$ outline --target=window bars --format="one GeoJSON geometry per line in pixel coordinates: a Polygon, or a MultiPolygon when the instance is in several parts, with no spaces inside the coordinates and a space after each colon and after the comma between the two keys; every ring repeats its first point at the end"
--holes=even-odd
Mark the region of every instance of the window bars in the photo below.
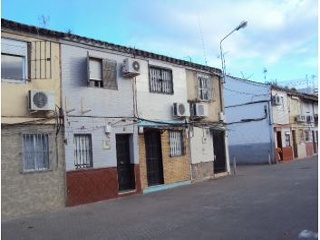
{"type": "Polygon", "coordinates": [[[169,133],[170,151],[170,156],[172,157],[176,156],[180,156],[184,154],[183,136],[183,135],[182,131],[170,131],[169,133]]]}
{"type": "Polygon", "coordinates": [[[75,135],[74,136],[74,164],[76,168],[77,169],[84,168],[88,168],[92,167],[92,146],[91,135],[89,134],[77,134],[75,135]]]}
{"type": "Polygon", "coordinates": [[[156,67],[150,66],[149,72],[149,76],[150,92],[160,93],[169,94],[173,94],[173,83],[172,70],[156,67]]]}
{"type": "Polygon", "coordinates": [[[49,159],[49,143],[48,134],[23,134],[23,170],[26,171],[37,171],[46,170],[50,168],[49,159]]]}

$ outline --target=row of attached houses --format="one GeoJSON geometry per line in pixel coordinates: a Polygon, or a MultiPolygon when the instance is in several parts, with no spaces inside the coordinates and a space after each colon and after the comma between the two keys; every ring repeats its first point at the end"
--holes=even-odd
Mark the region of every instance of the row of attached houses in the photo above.
{"type": "Polygon", "coordinates": [[[302,93],[275,85],[259,83],[234,77],[228,76],[224,87],[225,107],[227,122],[229,148],[230,158],[235,159],[236,163],[245,164],[259,163],[257,164],[273,163],[308,157],[318,152],[318,96],[302,93]]]}
{"type": "Polygon", "coordinates": [[[139,193],[143,193],[191,183],[192,181],[216,177],[230,172],[224,113],[223,90],[221,70],[144,51],[112,44],[71,34],[40,28],[2,19],[1,53],[2,59],[1,70],[1,92],[2,108],[1,125],[2,217],[5,219],[53,209],[87,203],[139,193]]]}

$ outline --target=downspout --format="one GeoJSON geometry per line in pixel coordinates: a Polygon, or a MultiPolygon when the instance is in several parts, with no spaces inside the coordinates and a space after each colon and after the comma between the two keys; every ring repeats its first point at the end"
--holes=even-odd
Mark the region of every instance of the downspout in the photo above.
{"type": "Polygon", "coordinates": [[[269,128],[270,136],[270,151],[271,159],[273,159],[272,163],[276,163],[275,158],[275,150],[274,137],[273,124],[273,120],[272,103],[272,96],[271,85],[270,87],[270,94],[268,102],[269,122],[270,130],[269,128]]]}

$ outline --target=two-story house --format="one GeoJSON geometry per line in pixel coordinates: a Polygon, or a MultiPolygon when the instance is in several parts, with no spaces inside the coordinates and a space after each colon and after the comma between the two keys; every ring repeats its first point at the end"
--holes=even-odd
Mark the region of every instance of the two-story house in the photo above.
{"type": "Polygon", "coordinates": [[[190,114],[189,129],[191,164],[191,178],[194,180],[208,178],[213,178],[217,174],[230,172],[228,154],[226,140],[226,134],[224,120],[224,110],[223,93],[221,73],[216,69],[207,69],[207,71],[199,69],[187,69],[187,76],[188,101],[190,105],[190,114]]]}
{"type": "Polygon", "coordinates": [[[294,153],[294,158],[302,158],[310,156],[318,152],[318,118],[317,120],[318,108],[317,97],[312,95],[301,93],[295,91],[291,91],[288,93],[289,105],[290,123],[292,135],[292,142],[294,153]]]}
{"type": "Polygon", "coordinates": [[[2,19],[1,24],[1,92],[1,150],[2,214],[3,219],[21,216],[46,210],[56,209],[65,205],[65,190],[64,185],[65,181],[64,172],[65,172],[61,107],[60,94],[61,81],[60,76],[60,46],[58,41],[61,34],[44,29],[37,28],[2,19]]]}

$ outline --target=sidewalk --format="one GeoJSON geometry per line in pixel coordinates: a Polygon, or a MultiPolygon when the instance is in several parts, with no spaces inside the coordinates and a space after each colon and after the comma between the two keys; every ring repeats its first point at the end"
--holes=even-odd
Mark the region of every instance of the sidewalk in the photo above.
{"type": "Polygon", "coordinates": [[[237,168],[237,175],[197,183],[168,190],[110,200],[81,206],[62,209],[54,212],[14,220],[2,221],[2,239],[6,240],[69,239],[88,239],[92,240],[99,239],[193,239],[243,239],[247,240],[266,239],[298,239],[299,234],[306,229],[316,234],[318,225],[318,172],[317,168],[318,164],[317,156],[308,159],[296,160],[286,164],[254,166],[242,166],[237,168]]]}

